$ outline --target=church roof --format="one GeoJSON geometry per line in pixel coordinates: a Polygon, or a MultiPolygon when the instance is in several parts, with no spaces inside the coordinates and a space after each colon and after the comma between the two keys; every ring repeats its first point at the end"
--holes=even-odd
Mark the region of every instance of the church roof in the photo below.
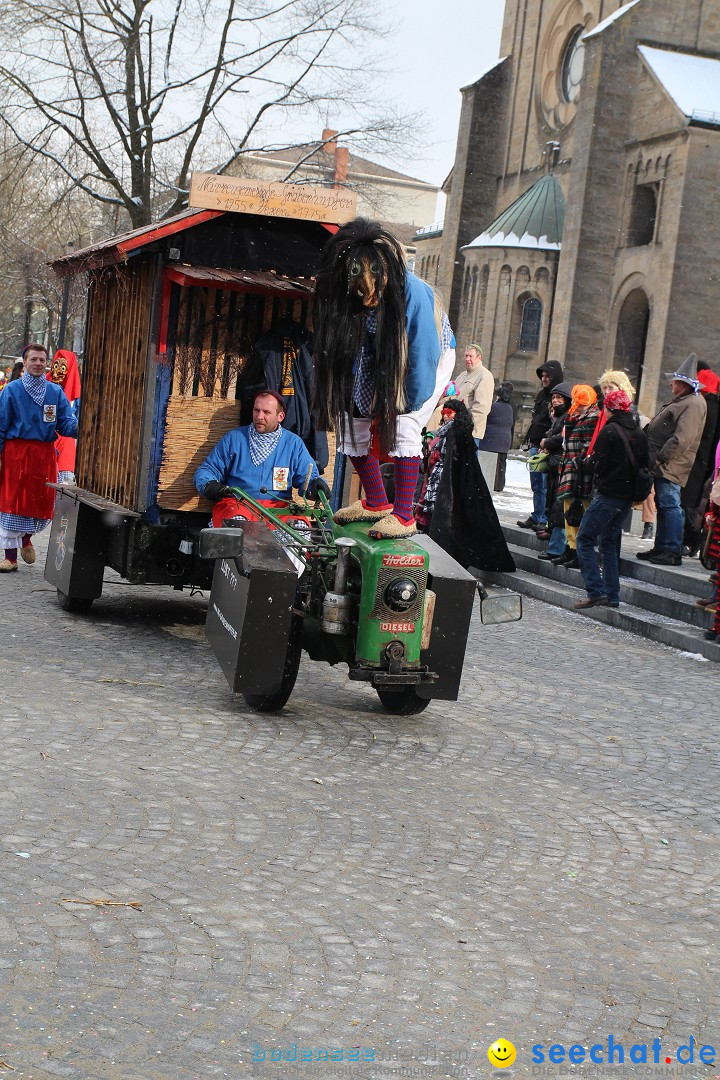
{"type": "Polygon", "coordinates": [[[720,59],[647,46],[639,45],[638,50],[652,72],[679,109],[692,122],[720,126],[720,59]]]}
{"type": "Polygon", "coordinates": [[[625,4],[595,27],[589,31],[583,36],[583,40],[587,40],[601,34],[611,25],[637,4],[640,0],[630,0],[630,2],[625,4]]]}
{"type": "Polygon", "coordinates": [[[553,174],[547,174],[538,180],[489,225],[486,230],[464,249],[484,247],[510,247],[546,250],[560,250],[565,214],[565,201],[560,183],[553,174]]]}

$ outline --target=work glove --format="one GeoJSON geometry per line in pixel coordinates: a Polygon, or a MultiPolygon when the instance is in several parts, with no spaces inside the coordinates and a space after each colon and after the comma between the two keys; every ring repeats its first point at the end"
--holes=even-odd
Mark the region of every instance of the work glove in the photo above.
{"type": "Polygon", "coordinates": [[[319,492],[322,491],[326,498],[330,498],[331,492],[327,482],[321,477],[319,476],[312,479],[308,487],[307,492],[308,497],[312,499],[317,500],[319,496],[319,492]]]}
{"type": "Polygon", "coordinates": [[[212,480],[206,485],[203,491],[203,496],[210,501],[214,503],[226,498],[235,496],[233,490],[228,486],[217,480],[212,480]]]}

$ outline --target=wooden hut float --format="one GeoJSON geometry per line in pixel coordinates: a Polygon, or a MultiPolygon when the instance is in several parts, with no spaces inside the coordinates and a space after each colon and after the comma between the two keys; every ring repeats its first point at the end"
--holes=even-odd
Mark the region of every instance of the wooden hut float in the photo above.
{"type": "Polygon", "coordinates": [[[290,319],[307,329],[315,272],[331,226],[312,221],[190,209],[174,218],[66,255],[53,264],[60,275],[89,275],[87,331],[75,487],[59,489],[45,577],[77,608],[87,606],[101,594],[103,568],[108,565],[132,582],[208,586],[212,567],[196,558],[194,539],[208,521],[209,506],[195,491],[191,480],[198,465],[226,431],[251,419],[253,390],[264,383],[262,369],[253,358],[254,342],[277,322],[290,319]]]}

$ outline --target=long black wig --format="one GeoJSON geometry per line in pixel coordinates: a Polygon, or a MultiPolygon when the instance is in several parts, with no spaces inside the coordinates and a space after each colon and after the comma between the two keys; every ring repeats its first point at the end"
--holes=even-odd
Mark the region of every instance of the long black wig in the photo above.
{"type": "Polygon", "coordinates": [[[369,309],[377,315],[377,327],[375,337],[376,368],[371,416],[375,423],[382,454],[394,449],[397,415],[405,409],[403,387],[407,354],[405,281],[406,268],[403,249],[398,241],[378,223],[361,217],[341,227],[326,245],[318,274],[313,318],[316,389],[316,411],[319,429],[328,431],[337,421],[340,437],[345,438],[344,417],[353,415],[353,368],[360,354],[366,331],[366,319],[369,309]],[[377,308],[366,308],[352,286],[352,272],[360,265],[373,269],[379,301],[377,308]]]}

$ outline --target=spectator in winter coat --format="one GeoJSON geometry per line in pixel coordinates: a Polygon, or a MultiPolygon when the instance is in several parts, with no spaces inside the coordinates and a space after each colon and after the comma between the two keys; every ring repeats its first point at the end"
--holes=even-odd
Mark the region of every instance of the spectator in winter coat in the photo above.
{"type": "MultiPolygon", "coordinates": [[[[546,512],[549,534],[549,542],[546,551],[538,555],[540,561],[549,561],[562,557],[566,550],[566,539],[565,524],[562,505],[557,498],[560,468],[563,457],[563,430],[567,413],[572,403],[572,388],[570,382],[560,382],[553,388],[551,396],[551,411],[552,423],[545,436],[540,443],[540,451],[548,451],[547,490],[546,512]]],[[[548,538],[543,532],[537,532],[538,537],[542,539],[548,538]]]]}
{"type": "Polygon", "coordinates": [[[605,423],[596,441],[593,454],[587,460],[586,467],[595,473],[596,493],[581,522],[576,539],[577,553],[587,597],[575,605],[578,610],[602,605],[618,608],[620,596],[619,556],[623,522],[632,505],[635,477],[639,468],[647,468],[648,457],[647,440],[631,414],[631,399],[622,389],[607,392],[604,399],[605,423]],[[601,573],[595,549],[597,544],[602,561],[601,573]],[[631,447],[634,463],[630,459],[627,444],[631,447]]]}
{"type": "MultiPolygon", "coordinates": [[[[710,516],[710,541],[708,554],[716,566],[720,567],[720,446],[719,443],[715,455],[714,465],[713,482],[711,487],[708,512],[710,516]]],[[[711,578],[715,585],[713,598],[709,600],[700,599],[695,603],[714,616],[712,628],[704,633],[706,639],[720,642],[720,574],[716,571],[711,578]]]]}
{"type": "Polygon", "coordinates": [[[691,555],[696,555],[699,549],[704,515],[707,499],[704,493],[705,487],[713,472],[715,451],[720,435],[720,405],[718,397],[719,380],[717,375],[699,360],[697,368],[697,377],[700,384],[700,393],[705,400],[707,412],[700,441],[692,468],[681,494],[681,503],[685,516],[683,541],[691,555]]]}
{"type": "Polygon", "coordinates": [[[585,510],[589,506],[592,483],[591,473],[583,466],[599,415],[596,407],[597,395],[593,388],[585,384],[579,384],[572,387],[572,403],[567,415],[563,431],[563,456],[560,470],[557,497],[563,501],[566,524],[567,547],[564,554],[558,559],[553,560],[555,565],[563,565],[567,568],[579,568],[576,547],[577,526],[567,522],[568,511],[575,498],[579,497],[585,510]]]}
{"type": "Polygon", "coordinates": [[[481,440],[485,434],[487,420],[492,405],[495,386],[494,379],[490,371],[483,366],[481,348],[476,344],[470,344],[465,351],[464,357],[466,370],[454,379],[458,399],[464,402],[473,417],[473,435],[476,440],[481,440]]]}
{"type": "MultiPolygon", "coordinates": [[[[647,426],[649,422],[648,418],[641,415],[634,404],[635,391],[626,373],[622,370],[612,369],[603,372],[599,381],[600,391],[603,397],[614,390],[621,390],[625,392],[632,402],[630,412],[632,417],[641,429],[647,426]]],[[[649,540],[653,538],[656,513],[654,490],[646,498],[640,505],[643,527],[642,540],[649,540]]],[[[594,438],[589,449],[589,454],[593,452],[595,442],[600,431],[606,422],[604,410],[599,403],[600,414],[594,438]]]]}
{"type": "Polygon", "coordinates": [[[684,522],[684,514],[681,504],[681,491],[690,475],[705,424],[707,410],[706,403],[699,391],[701,385],[697,379],[697,355],[691,354],[677,371],[669,375],[673,396],[671,401],[661,408],[646,430],[648,441],[651,469],[655,478],[657,525],[655,544],[649,551],[637,553],[636,557],[660,565],[681,565],[681,552],[684,522]]]}
{"type": "Polygon", "coordinates": [[[504,381],[497,389],[496,399],[489,412],[484,436],[477,444],[477,450],[498,454],[494,490],[503,491],[505,484],[505,475],[507,455],[511,447],[514,429],[514,411],[510,402],[514,384],[504,381]]]}
{"type": "MultiPolygon", "coordinates": [[[[563,369],[557,361],[549,361],[536,369],[537,376],[541,383],[541,388],[536,397],[531,419],[525,442],[531,456],[537,453],[541,442],[551,423],[550,411],[550,401],[552,389],[563,380],[563,369]]],[[[545,529],[547,523],[546,514],[547,473],[533,472],[530,476],[533,499],[533,511],[527,519],[520,520],[516,523],[522,528],[545,529]]]]}

